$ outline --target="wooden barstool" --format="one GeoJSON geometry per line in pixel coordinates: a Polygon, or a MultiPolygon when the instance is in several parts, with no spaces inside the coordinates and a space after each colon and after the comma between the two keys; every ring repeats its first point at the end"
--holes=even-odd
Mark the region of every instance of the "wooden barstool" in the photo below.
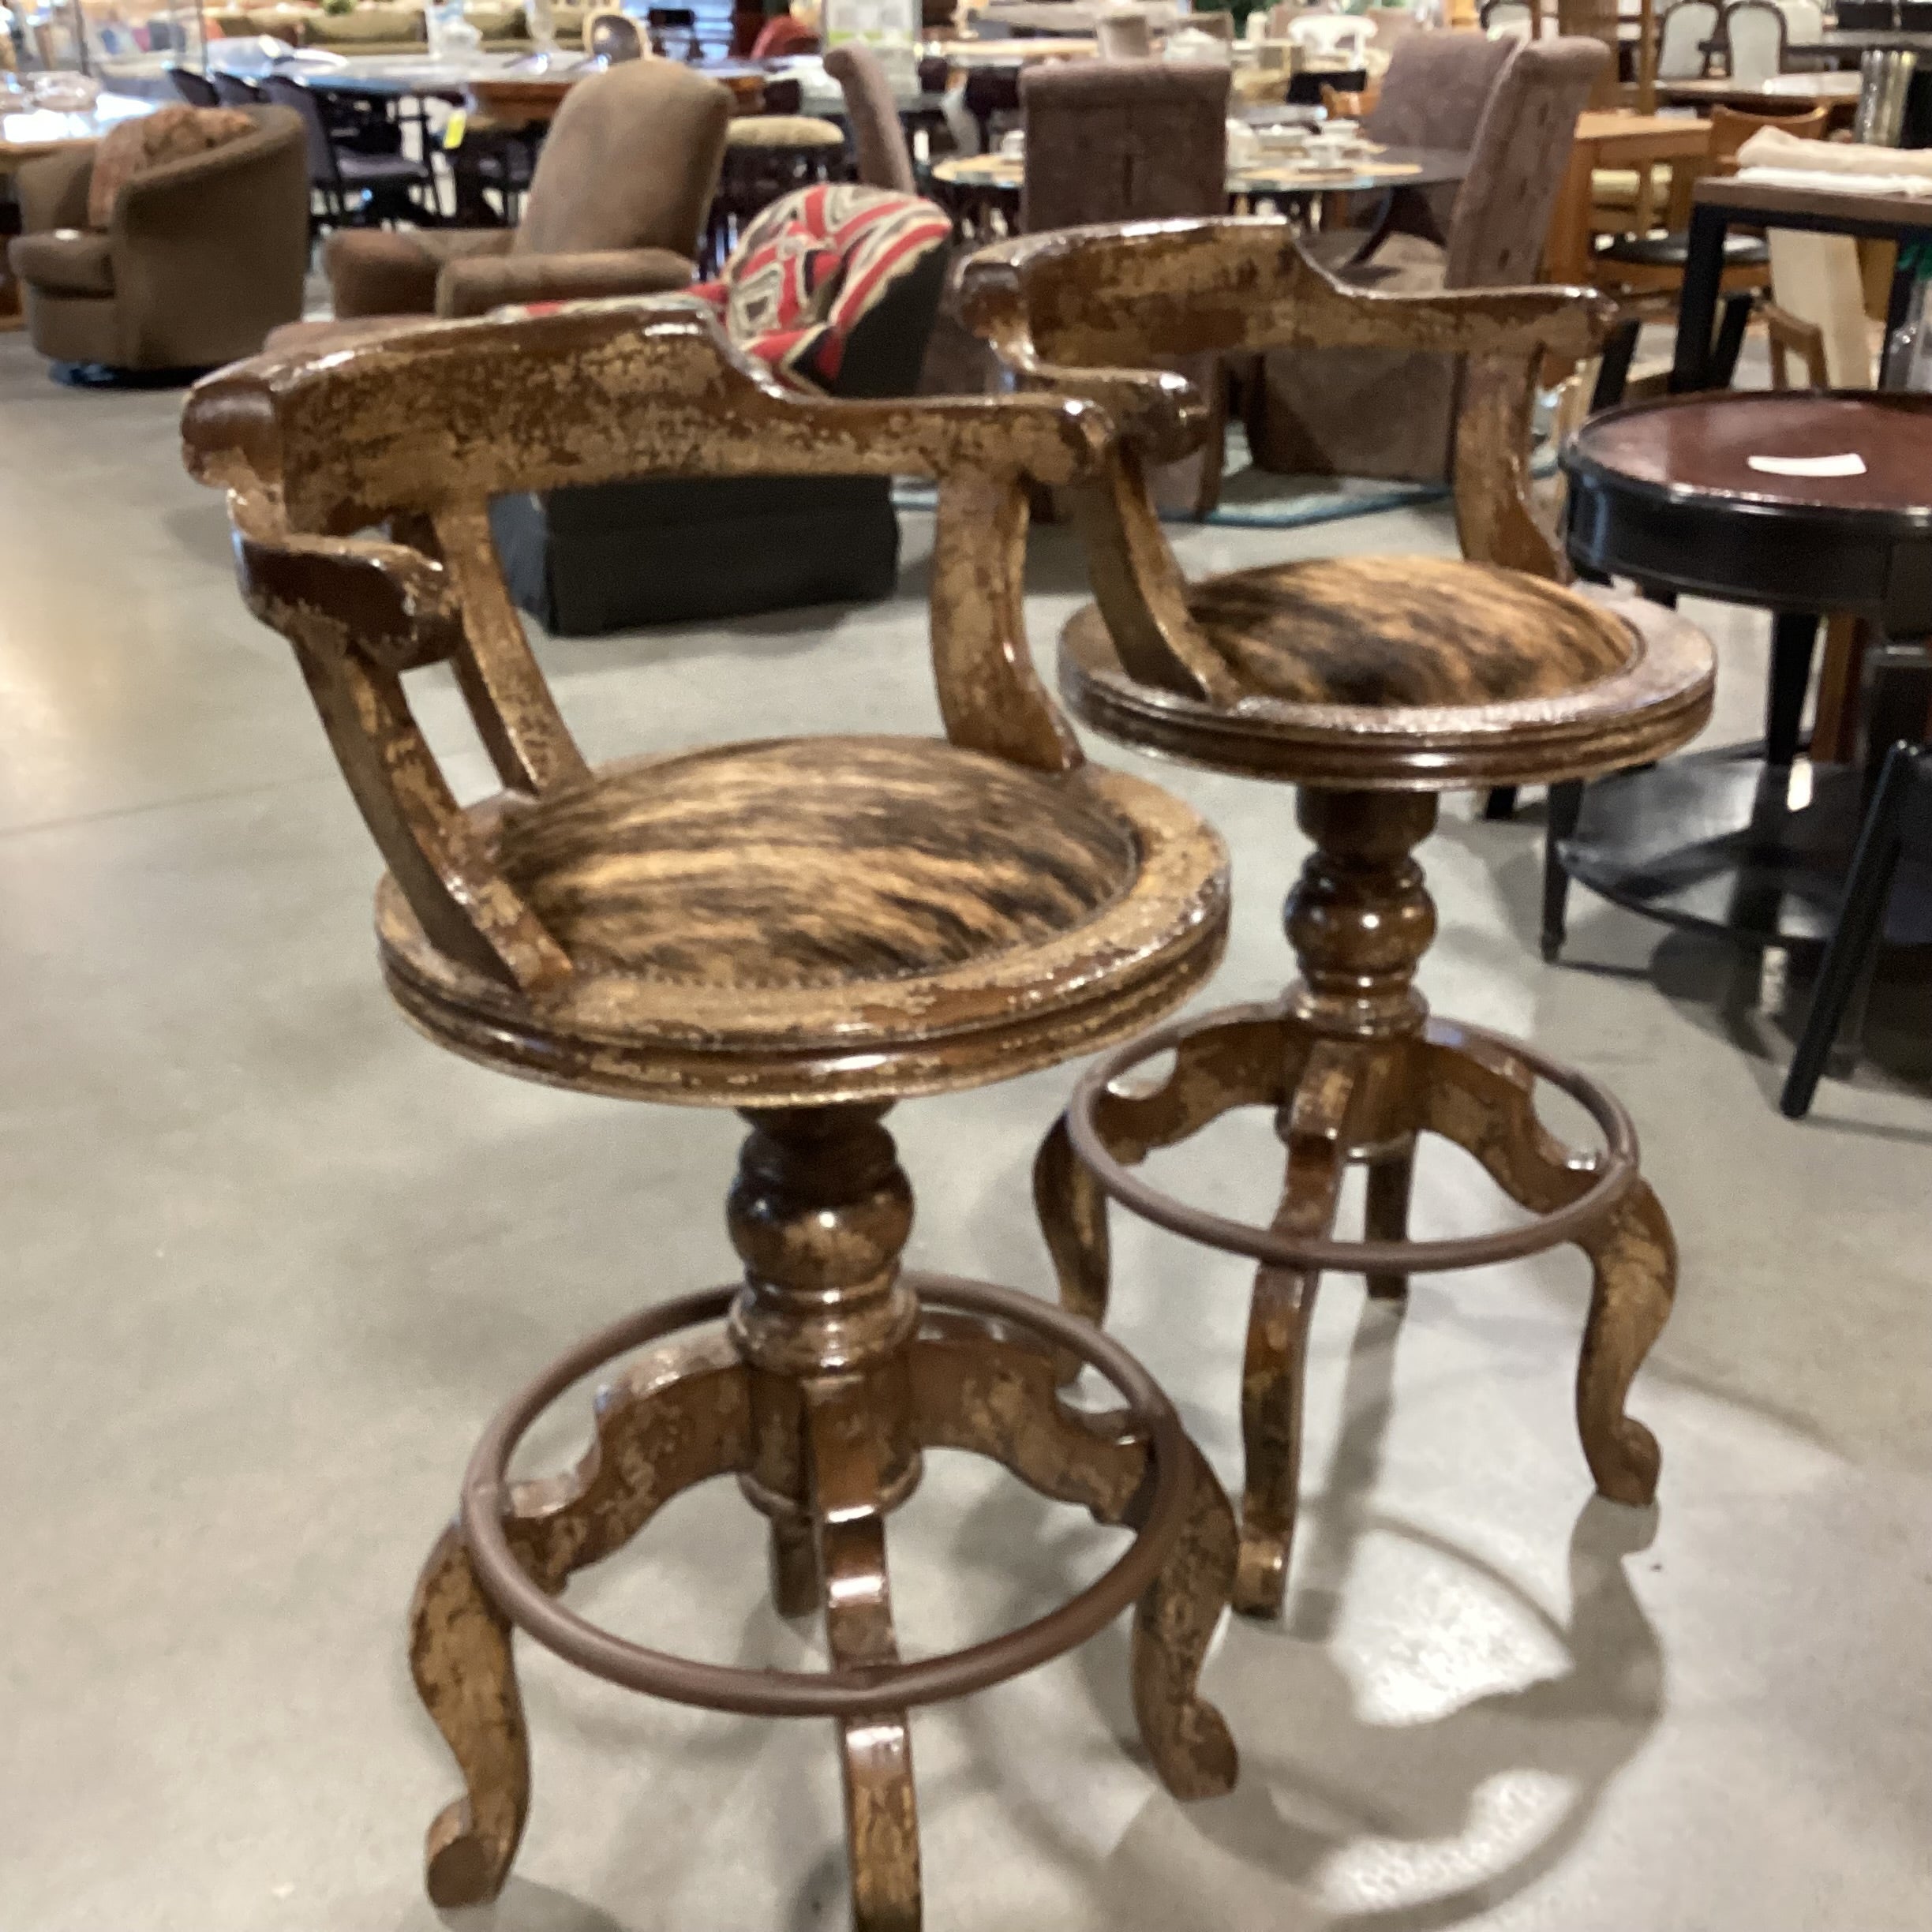
{"type": "Polygon", "coordinates": [[[1583,1448],[1600,1490],[1629,1503],[1653,1497],[1660,1458],[1650,1432],[1623,1413],[1626,1390],[1669,1312],[1676,1270],[1670,1226],[1638,1170],[1631,1123],[1604,1088],[1520,1044],[1429,1017],[1412,978],[1435,932],[1434,910],[1411,852],[1433,829],[1440,792],[1569,778],[1653,759],[1690,738],[1710,711],[1713,661],[1706,639],[1661,606],[1625,599],[1586,600],[1554,581],[1561,564],[1528,502],[1529,419],[1538,358],[1588,354],[1608,317],[1574,291],[1525,290],[1395,297],[1347,290],[1306,260],[1282,223],[1230,219],[1063,231],[985,251],[967,269],[964,313],[1024,384],[1101,401],[1127,428],[1100,481],[1076,492],[1097,596],[1061,635],[1061,683],[1074,710],[1098,730],[1163,756],[1299,787],[1298,822],[1317,846],[1287,901],[1287,930],[1302,975],[1279,1002],[1170,1025],[1098,1063],[1039,1152],[1035,1196],[1067,1308],[1099,1324],[1108,1294],[1107,1196],[1189,1237],[1259,1260],[1241,1393],[1247,1463],[1237,1608],[1278,1615],[1296,1510],[1305,1335],[1320,1271],[1361,1272],[1375,1295],[1402,1296],[1410,1273],[1478,1266],[1574,1241],[1596,1271],[1576,1395],[1583,1448]],[[1431,349],[1467,357],[1457,440],[1456,507],[1466,551],[1521,565],[1373,556],[1289,564],[1189,583],[1181,576],[1144,490],[1145,468],[1186,452],[1205,420],[1197,399],[1159,365],[1193,354],[1343,345],[1431,349]],[[1236,1106],[1271,1106],[1289,1157],[1282,1201],[1266,1228],[1204,1214],[1148,1186],[1132,1167],[1236,1106]],[[1536,1220],[1506,1231],[1454,1241],[1406,1239],[1413,1147],[1425,1131],[1462,1145],[1536,1220]],[[1600,1152],[1574,1155],[1542,1129],[1533,1103],[1539,1077],[1574,1095],[1604,1133],[1600,1152]],[[1367,1240],[1331,1236],[1344,1168],[1367,1166],[1367,1240]],[[1114,1090],[1129,1068],[1171,1050],[1173,1072],[1151,1093],[1114,1090]]]}
{"type": "Polygon", "coordinates": [[[528,1747],[511,1649],[513,1625],[587,1672],[647,1693],[718,1709],[837,1721],[857,1924],[867,1932],[904,1932],[921,1911],[908,1709],[991,1684],[1073,1647],[1134,1601],[1133,1701],[1155,1768],[1178,1795],[1219,1794],[1234,1780],[1234,1747],[1195,1682],[1235,1569],[1234,1515],[1165,1397],[1129,1356],[1050,1305],[1009,1290],[901,1271],[912,1196],[880,1117],[897,1099],[988,1084],[1122,1039],[1173,1008],[1213,969],[1226,937],[1226,855],[1211,828],[1155,787],[1089,766],[1030,668],[1021,623],[1026,481],[1067,485],[1099,460],[1107,425],[1091,406],[1046,397],[932,403],[830,402],[781,391],[693,307],[676,302],[477,322],[408,324],[340,348],[236,365],[198,387],[184,417],[190,468],[229,491],[244,595],[290,641],[388,872],[377,897],[380,958],[392,994],[432,1039],[492,1067],[592,1093],[743,1110],[751,1125],[727,1210],[743,1282],[631,1316],[545,1369],[489,1426],[417,1589],[410,1645],[415,1683],[461,1767],[466,1789],[429,1833],[428,1889],[442,1906],[485,1901],[504,1881],[529,1804],[528,1747]],[[500,578],[489,537],[490,497],[655,474],[915,474],[939,479],[931,639],[945,738],[771,739],[590,768],[563,725],[500,578]],[[1038,1622],[948,1657],[900,1661],[890,1617],[883,1522],[936,1446],[990,1455],[1037,1489],[1137,1533],[1103,1578],[1038,1622]],[[728,1473],[770,1522],[773,1594],[787,1615],[823,1609],[833,1668],[823,1675],[722,1668],[661,1655],[594,1628],[557,1601],[569,1574],[622,1546],[679,1490],[728,1473]],[[451,664],[504,788],[485,804],[459,807],[410,713],[401,673],[451,664]],[[579,1376],[649,1344],[598,1402],[594,1443],[567,1474],[511,1483],[506,1466],[538,1413],[579,1376]],[[1056,1351],[1091,1363],[1123,1398],[1117,1413],[1076,1413],[1055,1390],[1056,1351]]]}

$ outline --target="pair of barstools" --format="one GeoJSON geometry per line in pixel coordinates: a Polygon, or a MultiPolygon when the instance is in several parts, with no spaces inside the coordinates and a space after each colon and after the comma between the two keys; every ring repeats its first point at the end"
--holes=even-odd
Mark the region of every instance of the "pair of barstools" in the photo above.
{"type": "Polygon", "coordinates": [[[741,1109],[751,1124],[727,1209],[743,1281],[627,1318],[544,1372],[489,1428],[416,1594],[414,1675],[466,1785],[429,1834],[429,1889],[440,1904],[478,1903],[501,1886],[525,1821],[530,1784],[511,1627],[612,1683],[710,1708],[838,1722],[856,1924],[871,1932],[915,1926],[920,1888],[907,1711],[1015,1675],[1082,1642],[1132,1602],[1134,1704],[1155,1766],[1178,1796],[1222,1793],[1236,1778],[1235,1745],[1196,1680],[1222,1608],[1278,1612],[1295,1505],[1302,1349],[1320,1272],[1361,1272],[1374,1294],[1400,1295],[1406,1277],[1578,1244],[1594,1267],[1576,1396],[1583,1446],[1601,1491],[1647,1503],[1659,1456],[1623,1398],[1671,1304],[1673,1245],[1621,1108],[1597,1085],[1520,1045],[1430,1018],[1411,981],[1435,920],[1414,858],[1445,790],[1564,779],[1657,758],[1708,715],[1713,666],[1705,640],[1661,606],[1571,594],[1527,505],[1528,411],[1538,358],[1587,354],[1604,317],[1573,292],[1351,294],[1308,265],[1281,223],[1230,219],[1053,233],[988,252],[966,274],[965,313],[1015,373],[1022,393],[998,399],[831,402],[786,393],[739,358],[706,317],[676,302],[424,326],[228,369],[197,389],[185,417],[190,466],[227,489],[250,607],[288,637],[388,871],[377,899],[383,969],[410,1018],[438,1042],[494,1066],[589,1092],[741,1109]],[[591,769],[564,727],[499,578],[488,534],[491,496],[650,474],[914,474],[938,479],[931,643],[945,738],[769,739],[591,769]],[[1204,412],[1168,359],[1336,342],[1431,348],[1466,358],[1456,499],[1466,562],[1391,557],[1305,562],[1187,584],[1148,504],[1144,472],[1199,445],[1204,412]],[[1103,733],[1200,765],[1294,784],[1314,850],[1287,904],[1301,978],[1280,1000],[1144,1034],[1212,972],[1228,919],[1228,856],[1213,829],[1153,784],[1089,764],[1030,665],[1021,621],[1028,491],[1062,487],[1076,501],[1098,597],[1062,637],[1061,684],[1076,712],[1103,733]],[[1098,1582],[1026,1628],[936,1660],[901,1661],[890,1619],[884,1527],[932,1447],[974,1450],[1136,1537],[1098,1582]],[[1139,1035],[1089,1071],[1039,1153],[1035,1190],[1064,1303],[900,1268],[912,1196],[881,1118],[896,1099],[1003,1080],[1139,1035]],[[777,1607],[823,1613],[833,1668],[821,1675],[705,1666],[619,1641],[557,1601],[568,1574],[620,1547],[680,1489],[728,1472],[769,1522],[777,1607]],[[1155,1383],[1104,1335],[1106,1196],[1163,1225],[1260,1262],[1241,1388],[1248,1472],[1240,1523],[1155,1383]],[[1130,1168],[1229,1109],[1271,1106],[1289,1156],[1282,1202],[1265,1228],[1217,1219],[1148,1188],[1130,1168]],[[1424,1131],[1466,1148],[1534,1219],[1478,1239],[1406,1240],[1411,1158],[1424,1131]],[[459,807],[410,710],[403,673],[450,663],[504,785],[485,804],[459,807]],[[588,1371],[650,1345],[599,1400],[593,1447],[567,1475],[511,1483],[509,1458],[545,1405],[588,1371]],[[1603,1133],[1587,1157],[1554,1143],[1533,1110],[1538,1078],[1574,1095],[1603,1133]],[[1367,1165],[1367,1240],[1331,1234],[1343,1169],[1367,1165]],[[1058,1391],[1085,1363],[1119,1391],[1118,1411],[1079,1412],[1058,1391]],[[1116,1090],[1125,1069],[1170,1048],[1174,1069],[1152,1091],[1116,1090]]]}

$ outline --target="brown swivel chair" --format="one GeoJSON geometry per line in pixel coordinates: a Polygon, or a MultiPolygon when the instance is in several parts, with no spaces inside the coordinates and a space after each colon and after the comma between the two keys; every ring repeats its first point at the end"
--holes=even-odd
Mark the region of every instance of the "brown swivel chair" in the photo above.
{"type": "MultiPolygon", "coordinates": [[[[1414,234],[1391,234],[1365,264],[1349,261],[1357,237],[1317,253],[1354,286],[1402,294],[1525,285],[1539,279],[1548,226],[1566,167],[1577,118],[1607,57],[1595,41],[1554,39],[1515,48],[1486,101],[1443,245],[1414,234]]],[[[1271,470],[1440,482],[1450,477],[1460,366],[1455,359],[1423,351],[1301,350],[1271,351],[1250,392],[1248,431],[1256,462],[1271,470]]]]}
{"type": "Polygon", "coordinates": [[[204,152],[145,169],[120,189],[105,232],[85,230],[95,152],[91,147],[59,152],[25,165],[17,176],[24,233],[9,244],[9,264],[23,286],[28,328],[36,350],[57,364],[125,373],[207,368],[255,353],[272,329],[301,315],[309,238],[308,170],[301,123],[281,107],[248,107],[257,131],[204,152]]]}
{"type": "Polygon", "coordinates": [[[1522,1043],[1431,1017],[1413,981],[1436,924],[1414,850],[1435,826],[1437,794],[1496,782],[1559,780],[1640,762],[1686,743],[1709,716],[1714,668],[1709,642],[1674,612],[1636,598],[1586,600],[1557,584],[1554,548],[1530,504],[1526,440],[1543,356],[1582,358],[1601,344],[1615,314],[1608,301],[1557,288],[1376,295],[1343,288],[1310,262],[1279,222],[1226,219],[1046,234],[982,252],[964,276],[965,313],[1025,385],[1099,402],[1123,428],[1103,480],[1079,486],[1095,603],[1073,616],[1060,642],[1062,693],[1094,729],[1166,758],[1297,788],[1297,822],[1316,845],[1287,903],[1287,930],[1302,976],[1278,1000],[1162,1028],[1090,1069],[1035,1166],[1035,1196],[1068,1309],[1102,1319],[1109,1279],[1106,1196],[1206,1245],[1259,1260],[1240,1391],[1247,1470],[1237,1608],[1279,1615],[1295,1516],[1306,1325],[1323,1271],[1365,1275],[1371,1294],[1399,1298],[1410,1272],[1468,1268],[1574,1241],[1589,1255],[1594,1282],[1575,1389],[1578,1428],[1599,1490],[1627,1503],[1650,1501],[1660,1467],[1656,1442],[1623,1409],[1629,1384],[1670,1311],[1676,1265],[1669,1222],[1638,1173],[1634,1130],[1607,1091],[1522,1043]],[[1189,582],[1182,575],[1144,494],[1145,466],[1185,451],[1203,432],[1200,401],[1161,366],[1181,355],[1320,344],[1413,343],[1469,358],[1456,444],[1456,506],[1465,552],[1493,561],[1376,556],[1296,560],[1189,582]],[[1238,1106],[1269,1107],[1288,1152],[1279,1208],[1265,1227],[1237,1222],[1173,1200],[1132,1171],[1147,1157],[1238,1106]],[[1412,1161],[1423,1133],[1462,1146],[1533,1219],[1497,1233],[1445,1241],[1406,1237],[1412,1161]],[[1579,1099],[1604,1137],[1597,1154],[1573,1154],[1543,1127],[1533,1105],[1539,1078],[1579,1099]],[[1344,1170],[1367,1169],[1367,1241],[1332,1238],[1344,1170]],[[1171,1071],[1154,1085],[1126,1081],[1132,1068],[1171,1048],[1171,1071]]]}
{"type": "Polygon", "coordinates": [[[841,88],[856,151],[857,181],[864,185],[910,195],[919,193],[913,163],[889,77],[874,53],[860,43],[848,43],[833,47],[824,55],[824,67],[841,88]]]}
{"type": "Polygon", "coordinates": [[[183,418],[190,467],[229,492],[244,594],[292,643],[346,777],[391,869],[377,895],[378,942],[391,992],[429,1038],[485,1066],[590,1094],[742,1110],[750,1125],[726,1216],[743,1276],[728,1288],[650,1305],[581,1345],[514,1399],[487,1432],[418,1586],[410,1632],[412,1672],[466,1782],[429,1833],[429,1890],[440,1906],[479,1904],[503,1886],[530,1803],[527,1736],[511,1648],[512,1627],[605,1680],[709,1709],[837,1720],[859,1932],[908,1932],[919,1923],[919,1870],[907,1709],[995,1683],[1074,1647],[1134,1602],[1133,1700],[1153,1765],[1178,1795],[1219,1795],[1236,1777],[1233,1741],[1195,1683],[1234,1573],[1228,1502],[1156,1386],[1121,1350],[1035,1296],[901,1269],[913,1196],[882,1118],[894,1100],[991,1084],[1121,1041],[1184,1000],[1213,970],[1226,935],[1226,853],[1197,814],[1146,781],[1092,766],[1034,674],[1023,631],[1025,477],[1067,484],[1100,461],[1108,432],[1098,411],[1047,396],[927,404],[799,397],[741,359],[708,315],[674,303],[402,326],[339,350],[240,365],[197,391],[183,418]],[[504,590],[489,536],[492,496],[645,476],[852,474],[937,477],[931,645],[943,737],[781,737],[590,766],[564,725],[504,590]],[[938,1447],[989,1455],[1038,1489],[1138,1531],[1113,1568],[1048,1616],[947,1657],[901,1661],[892,1629],[885,1522],[938,1447]],[[770,1524],[773,1595],[784,1615],[824,1614],[829,1672],[732,1668],[666,1657],[596,1628],[560,1601],[569,1574],[616,1552],[680,1490],[728,1474],[770,1524]],[[449,663],[503,781],[496,798],[461,807],[412,714],[406,672],[449,663]],[[505,1466],[541,1407],[618,1356],[631,1356],[596,1408],[596,1440],[572,1472],[512,1483],[505,1466]],[[1054,1350],[1094,1363],[1125,1406],[1076,1413],[1055,1397],[1054,1350]]]}
{"type": "Polygon", "coordinates": [[[577,84],[564,101],[545,141],[519,226],[513,229],[348,231],[331,238],[324,256],[338,318],[414,314],[468,316],[511,302],[659,292],[684,286],[692,279],[709,204],[719,175],[732,110],[729,92],[676,62],[653,59],[626,62],[577,84]]]}

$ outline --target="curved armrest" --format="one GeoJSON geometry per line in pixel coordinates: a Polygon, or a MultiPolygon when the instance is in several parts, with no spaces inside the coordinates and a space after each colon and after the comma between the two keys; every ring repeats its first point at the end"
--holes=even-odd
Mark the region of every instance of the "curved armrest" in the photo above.
{"type": "Polygon", "coordinates": [[[463,602],[447,565],[405,545],[376,539],[306,535],[288,529],[279,493],[248,478],[245,466],[235,462],[229,496],[238,579],[249,610],[290,641],[334,749],[369,829],[425,933],[450,957],[490,978],[534,994],[569,977],[572,964],[564,950],[496,868],[485,841],[457,803],[411,713],[399,673],[466,650],[463,602]]]}
{"type": "Polygon", "coordinates": [[[446,263],[437,280],[435,313],[452,318],[476,316],[507,305],[674,292],[689,286],[695,273],[695,264],[671,250],[647,248],[580,253],[474,256],[446,263]]]}
{"type": "MultiPolygon", "coordinates": [[[[534,703],[549,703],[491,549],[486,504],[491,497],[651,476],[932,476],[941,480],[931,588],[933,659],[942,714],[952,742],[1039,769],[1066,771],[1080,762],[1078,745],[1032,670],[1023,625],[1028,478],[1057,486],[1096,477],[1114,447],[1108,419],[1087,402],[1055,396],[846,401],[791,391],[732,345],[701,298],[679,296],[516,317],[399,322],[343,345],[293,349],[230,365],[196,386],[182,414],[188,466],[242,504],[272,504],[283,553],[308,538],[293,591],[260,607],[316,661],[328,659],[336,638],[304,587],[324,556],[340,578],[331,597],[375,597],[347,567],[381,563],[365,542],[316,545],[385,522],[401,535],[425,526],[462,610],[460,650],[431,622],[432,579],[389,590],[370,608],[377,651],[358,647],[341,659],[371,706],[402,705],[380,679],[418,650],[451,653],[486,741],[529,739],[532,790],[568,742],[560,723],[530,731],[534,703]]],[[[391,811],[397,781],[366,750],[372,728],[339,707],[339,757],[357,766],[365,812],[391,811]]],[[[434,865],[405,886],[421,919],[454,917],[434,865]]],[[[385,851],[403,863],[429,834],[391,827],[385,851]]],[[[278,582],[258,546],[242,554],[264,597],[278,582]]]]}
{"type": "Polygon", "coordinates": [[[286,117],[286,127],[269,127],[194,155],[146,167],[128,180],[115,198],[109,227],[116,238],[172,230],[182,219],[182,211],[193,212],[205,204],[206,197],[223,187],[276,169],[279,162],[293,167],[294,156],[302,152],[299,125],[291,112],[279,110],[286,117]]]}
{"type": "Polygon", "coordinates": [[[1059,230],[983,249],[966,264],[960,283],[964,317],[1020,376],[1076,394],[1114,395],[1125,429],[1164,456],[1180,406],[1172,387],[1125,373],[1133,365],[1193,354],[1294,347],[1365,346],[1430,352],[1516,362],[1529,373],[1544,354],[1580,360],[1597,350],[1615,324],[1616,304],[1587,290],[1549,287],[1387,293],[1352,288],[1306,257],[1285,222],[1240,217],[1059,230]]]}
{"type": "Polygon", "coordinates": [[[981,250],[964,262],[959,281],[961,316],[967,327],[989,343],[1001,361],[1025,388],[1048,390],[1092,402],[1107,411],[1123,437],[1163,462],[1186,455],[1202,444],[1211,425],[1211,413],[1194,387],[1178,374],[1144,368],[1077,366],[1049,361],[1041,355],[1033,339],[1027,299],[1024,243],[1013,243],[981,250]]]}
{"type": "Polygon", "coordinates": [[[88,200],[96,150],[93,144],[44,156],[21,166],[15,177],[23,233],[34,234],[64,228],[83,229],[87,226],[88,200]]]}
{"type": "Polygon", "coordinates": [[[338,320],[399,315],[429,315],[435,313],[440,278],[447,265],[474,256],[500,256],[507,253],[514,241],[514,230],[492,229],[410,230],[344,229],[331,236],[324,249],[324,266],[330,283],[332,308],[338,320]]]}

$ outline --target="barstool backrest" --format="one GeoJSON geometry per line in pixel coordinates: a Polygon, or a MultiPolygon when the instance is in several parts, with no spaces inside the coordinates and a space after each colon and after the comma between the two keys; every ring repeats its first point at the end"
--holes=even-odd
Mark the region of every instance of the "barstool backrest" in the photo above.
{"type": "Polygon", "coordinates": [[[1039,770],[1068,771],[1082,762],[1076,741],[1033,670],[1022,619],[1028,479],[1065,486],[1098,467],[1110,432],[1100,410],[1052,395],[845,402],[797,395],[742,356],[702,307],[676,298],[655,303],[572,306],[546,314],[434,324],[406,320],[346,346],[325,345],[233,365],[196,386],[183,413],[184,453],[194,475],[228,490],[242,586],[252,609],[294,644],[346,777],[423,933],[447,957],[529,994],[570,973],[571,960],[481,848],[412,714],[402,673],[448,661],[507,792],[534,797],[582,780],[589,769],[553,701],[505,587],[489,531],[492,497],[654,476],[917,476],[940,483],[932,575],[932,653],[942,718],[953,743],[1039,770]]]}

